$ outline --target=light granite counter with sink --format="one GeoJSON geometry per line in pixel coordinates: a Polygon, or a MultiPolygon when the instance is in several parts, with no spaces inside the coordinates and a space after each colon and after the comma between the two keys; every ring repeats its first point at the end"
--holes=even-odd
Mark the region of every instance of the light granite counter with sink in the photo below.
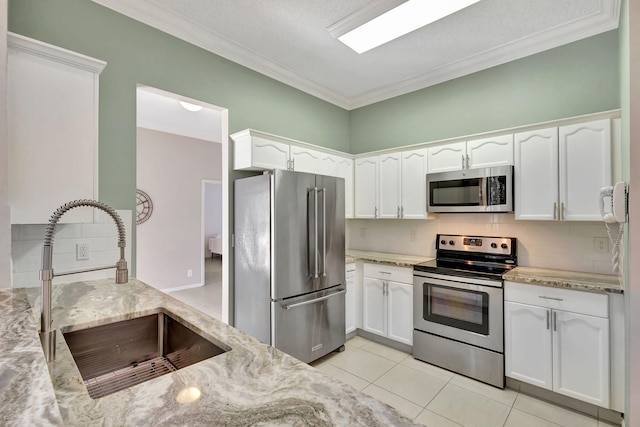
{"type": "Polygon", "coordinates": [[[37,334],[39,314],[39,288],[0,290],[0,400],[0,426],[44,425],[67,426],[110,425],[124,426],[211,425],[227,426],[268,425],[365,426],[414,425],[414,423],[383,403],[327,376],[318,370],[186,305],[133,278],[126,284],[117,285],[110,279],[53,286],[53,319],[57,332],[56,358],[47,368],[37,334]],[[213,343],[230,350],[182,369],[94,400],[89,395],[62,333],[160,312],[167,312],[213,343]]]}

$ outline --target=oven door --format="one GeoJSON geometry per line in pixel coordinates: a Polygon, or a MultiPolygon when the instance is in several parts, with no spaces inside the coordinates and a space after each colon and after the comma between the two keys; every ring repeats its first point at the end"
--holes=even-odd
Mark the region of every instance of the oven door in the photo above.
{"type": "Polygon", "coordinates": [[[450,276],[429,277],[428,273],[423,275],[414,275],[414,328],[419,330],[498,352],[503,352],[503,291],[501,282],[496,282],[496,286],[489,286],[471,283],[475,279],[466,279],[450,276]]]}

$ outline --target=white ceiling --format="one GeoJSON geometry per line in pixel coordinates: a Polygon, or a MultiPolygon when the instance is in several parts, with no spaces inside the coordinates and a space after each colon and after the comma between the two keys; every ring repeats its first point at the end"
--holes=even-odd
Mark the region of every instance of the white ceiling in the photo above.
{"type": "Polygon", "coordinates": [[[483,0],[450,16],[377,48],[359,55],[331,36],[327,28],[373,1],[366,0],[92,0],[98,3],[292,86],[346,109],[353,109],[475,72],[613,29],[618,27],[620,0],[483,0]]]}

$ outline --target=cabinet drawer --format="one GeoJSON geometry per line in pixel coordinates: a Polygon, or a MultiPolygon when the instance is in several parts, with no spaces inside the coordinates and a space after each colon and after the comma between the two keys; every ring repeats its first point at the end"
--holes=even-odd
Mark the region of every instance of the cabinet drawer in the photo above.
{"type": "Polygon", "coordinates": [[[354,263],[349,263],[345,265],[345,270],[346,278],[352,278],[356,276],[356,264],[354,263]]]}
{"type": "Polygon", "coordinates": [[[608,301],[608,295],[595,293],[544,286],[532,285],[506,281],[504,287],[504,297],[506,301],[510,301],[543,307],[606,318],[609,318],[608,301]]]}
{"type": "Polygon", "coordinates": [[[404,267],[389,266],[382,264],[376,264],[364,263],[364,276],[366,277],[375,278],[383,280],[393,281],[408,284],[413,284],[413,269],[404,267]]]}

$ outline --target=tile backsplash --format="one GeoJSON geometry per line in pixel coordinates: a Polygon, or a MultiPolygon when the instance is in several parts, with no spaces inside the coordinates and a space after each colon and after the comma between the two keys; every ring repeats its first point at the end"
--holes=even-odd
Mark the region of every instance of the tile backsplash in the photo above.
{"type": "MultiPolygon", "coordinates": [[[[65,224],[57,224],[53,241],[53,268],[55,272],[114,265],[119,258],[120,251],[117,245],[118,239],[117,230],[113,221],[108,215],[99,213],[97,223],[65,224]],[[76,260],[76,243],[86,243],[89,247],[90,259],[80,261],[76,260]]],[[[39,276],[43,240],[46,224],[27,224],[25,225],[12,225],[11,231],[12,245],[12,287],[16,288],[25,287],[40,287],[39,276]]],[[[115,277],[115,269],[110,269],[55,278],[53,284],[115,277]]],[[[126,237],[125,256],[131,269],[131,244],[132,212],[128,210],[117,210],[125,225],[126,237]]]]}
{"type": "Polygon", "coordinates": [[[435,239],[437,233],[514,237],[518,238],[518,265],[526,266],[581,271],[613,275],[611,259],[611,246],[604,223],[600,222],[575,222],[515,221],[512,212],[503,214],[431,214],[432,219],[424,220],[348,220],[346,230],[348,248],[353,249],[427,256],[435,256],[435,239]],[[610,250],[604,253],[596,252],[594,238],[605,238],[610,250]]]}

